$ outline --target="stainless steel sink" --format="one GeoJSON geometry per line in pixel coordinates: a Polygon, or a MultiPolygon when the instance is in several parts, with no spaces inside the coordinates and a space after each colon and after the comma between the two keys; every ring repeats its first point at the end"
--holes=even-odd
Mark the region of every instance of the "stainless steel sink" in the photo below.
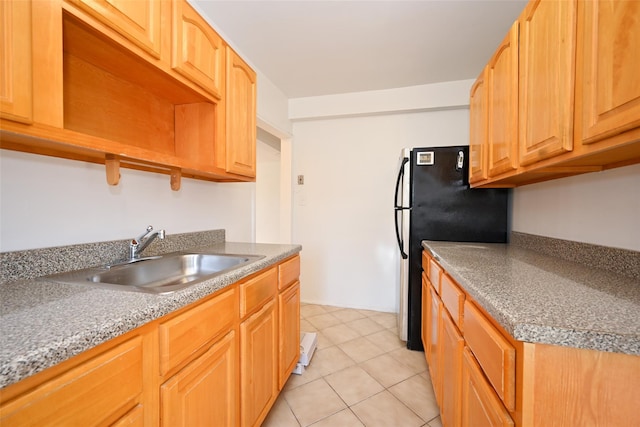
{"type": "Polygon", "coordinates": [[[44,279],[65,283],[89,285],[121,290],[162,294],[171,293],[235,269],[264,257],[259,255],[241,255],[198,253],[173,253],[158,257],[136,260],[134,262],[122,263],[101,267],[93,268],[48,276],[44,279]]]}

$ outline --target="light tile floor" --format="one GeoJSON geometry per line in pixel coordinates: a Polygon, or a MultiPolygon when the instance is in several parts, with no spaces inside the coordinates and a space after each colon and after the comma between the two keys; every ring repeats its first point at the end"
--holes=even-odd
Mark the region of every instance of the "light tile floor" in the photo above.
{"type": "Polygon", "coordinates": [[[301,332],[318,332],[318,346],[310,364],[302,375],[292,374],[265,421],[262,427],[414,427],[441,427],[440,417],[423,352],[409,351],[396,334],[396,314],[390,313],[307,304],[302,304],[301,309],[301,332]]]}

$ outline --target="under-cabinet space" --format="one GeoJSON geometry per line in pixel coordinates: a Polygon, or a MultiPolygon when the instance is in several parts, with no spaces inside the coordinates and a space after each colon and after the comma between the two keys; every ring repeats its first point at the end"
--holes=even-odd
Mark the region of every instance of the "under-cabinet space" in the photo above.
{"type": "MultiPolygon", "coordinates": [[[[113,152],[150,161],[161,161],[158,155],[172,156],[213,167],[213,160],[216,126],[216,104],[167,76],[160,70],[117,47],[113,42],[102,37],[70,15],[65,15],[63,29],[64,33],[64,125],[66,129],[93,136],[124,145],[113,152]],[[134,149],[149,150],[142,153],[134,149]]],[[[106,152],[109,148],[107,141],[104,148],[106,152]]]]}

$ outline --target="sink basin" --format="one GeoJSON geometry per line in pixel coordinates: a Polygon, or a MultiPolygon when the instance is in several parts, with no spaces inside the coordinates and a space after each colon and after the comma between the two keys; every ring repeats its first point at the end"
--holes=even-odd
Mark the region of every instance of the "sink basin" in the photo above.
{"type": "Polygon", "coordinates": [[[113,289],[161,294],[169,293],[182,289],[224,273],[264,257],[259,255],[241,255],[194,253],[174,253],[155,258],[137,260],[131,263],[117,264],[100,268],[93,268],[49,276],[45,279],[66,283],[91,285],[113,289]]]}

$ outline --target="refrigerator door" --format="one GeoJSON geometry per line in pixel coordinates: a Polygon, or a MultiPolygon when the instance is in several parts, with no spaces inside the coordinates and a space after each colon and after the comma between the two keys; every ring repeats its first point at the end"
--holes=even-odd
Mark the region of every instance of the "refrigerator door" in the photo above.
{"type": "Polygon", "coordinates": [[[399,310],[397,318],[397,325],[399,338],[403,341],[407,341],[408,325],[408,314],[409,270],[408,250],[409,238],[410,204],[410,149],[403,149],[401,153],[399,169],[396,184],[394,206],[396,235],[400,253],[399,310]]]}
{"type": "Polygon", "coordinates": [[[407,348],[417,350],[422,350],[421,333],[421,256],[422,252],[421,241],[426,240],[472,242],[505,242],[507,237],[507,221],[508,189],[471,189],[468,183],[468,146],[448,147],[418,148],[412,150],[411,161],[411,206],[410,233],[408,251],[409,261],[408,333],[407,348]]]}

